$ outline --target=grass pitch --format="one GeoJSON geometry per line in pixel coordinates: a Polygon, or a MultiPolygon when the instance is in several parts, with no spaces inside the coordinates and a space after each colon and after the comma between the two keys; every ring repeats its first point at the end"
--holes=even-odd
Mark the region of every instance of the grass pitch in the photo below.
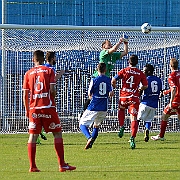
{"type": "Polygon", "coordinates": [[[52,133],[47,135],[48,140],[46,141],[42,140],[42,144],[37,146],[37,154],[36,159],[37,165],[41,172],[37,173],[28,173],[29,165],[27,151],[27,145],[28,134],[22,134],[6,135],[0,134],[0,179],[3,180],[46,180],[52,179],[53,180],[118,180],[128,180],[135,179],[142,180],[157,179],[161,180],[165,179],[170,180],[180,180],[180,133],[166,133],[166,141],[153,141],[151,140],[147,143],[143,141],[144,134],[140,133],[137,134],[136,143],[136,149],[131,150],[128,142],[130,134],[126,132],[123,138],[118,138],[117,133],[101,133],[92,148],[93,149],[84,150],[86,140],[82,134],[63,134],[64,141],[65,157],[66,162],[77,167],[76,171],[59,173],[56,154],[54,150],[53,139],[52,133]]]}

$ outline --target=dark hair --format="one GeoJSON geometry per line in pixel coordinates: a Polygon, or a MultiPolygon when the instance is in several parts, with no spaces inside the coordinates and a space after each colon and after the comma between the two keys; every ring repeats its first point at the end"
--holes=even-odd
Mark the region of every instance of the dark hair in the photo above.
{"type": "Polygon", "coordinates": [[[178,62],[176,58],[171,58],[170,63],[171,67],[176,70],[177,68],[178,70],[178,62]]]}
{"type": "Polygon", "coordinates": [[[97,69],[100,73],[104,73],[106,70],[106,64],[104,63],[99,63],[97,67],[97,69]]]}
{"type": "Polygon", "coordinates": [[[154,71],[154,69],[153,65],[150,64],[147,64],[143,67],[147,67],[146,68],[147,73],[149,70],[152,75],[154,71]]]}
{"type": "Polygon", "coordinates": [[[136,55],[131,55],[129,59],[129,63],[133,66],[136,66],[138,63],[138,56],[136,55]]]}
{"type": "Polygon", "coordinates": [[[110,40],[105,40],[104,42],[103,40],[102,47],[103,48],[106,43],[106,42],[110,42],[110,40]]]}
{"type": "Polygon", "coordinates": [[[33,57],[36,61],[41,63],[41,65],[44,61],[44,52],[40,50],[37,50],[33,52],[33,57]]]}
{"type": "Polygon", "coordinates": [[[50,60],[55,57],[55,52],[49,51],[47,51],[46,56],[46,61],[48,62],[52,61],[50,60]]]}

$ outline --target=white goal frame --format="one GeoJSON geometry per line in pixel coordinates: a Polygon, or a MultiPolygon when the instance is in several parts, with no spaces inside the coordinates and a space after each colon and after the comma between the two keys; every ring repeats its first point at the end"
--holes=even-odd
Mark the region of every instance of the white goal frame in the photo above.
{"type": "MultiPolygon", "coordinates": [[[[81,26],[59,25],[29,25],[7,24],[1,24],[0,28],[2,32],[1,39],[2,62],[1,67],[2,84],[1,97],[1,119],[0,132],[4,133],[13,132],[27,132],[28,121],[24,115],[24,111],[20,111],[19,118],[22,124],[18,124],[17,116],[15,111],[11,119],[8,117],[7,119],[7,109],[12,109],[11,108],[11,105],[7,108],[7,102],[11,94],[7,88],[9,81],[7,71],[7,65],[9,61],[6,56],[7,54],[8,48],[6,48],[7,43],[6,34],[5,32],[9,30],[27,30],[44,31],[48,30],[67,31],[69,32],[74,31],[94,31],[98,33],[111,31],[116,32],[123,32],[132,33],[139,41],[143,44],[144,38],[151,37],[152,40],[155,32],[154,39],[158,42],[155,38],[159,38],[157,33],[160,32],[162,44],[161,44],[155,48],[159,49],[163,48],[164,54],[163,62],[164,76],[164,85],[167,86],[167,78],[169,71],[167,68],[168,64],[166,54],[167,54],[166,50],[171,44],[179,49],[180,31],[180,27],[152,27],[152,32],[147,35],[142,33],[141,34],[141,26],[81,26]],[[174,40],[170,41],[168,45],[165,45],[167,41],[166,39],[167,35],[173,33],[178,34],[179,39],[174,40]],[[133,34],[133,32],[140,33],[139,37],[133,34]]],[[[81,114],[82,107],[78,107],[78,111],[75,102],[71,108],[71,112],[68,116],[67,114],[63,115],[60,111],[59,113],[62,123],[65,128],[62,130],[65,132],[79,132],[78,123],[78,119],[80,112],[81,114]]],[[[119,124],[117,120],[117,96],[112,101],[105,122],[102,124],[101,129],[102,132],[111,131],[119,131],[119,124]]],[[[83,69],[76,67],[72,70],[67,75],[73,82],[78,80],[77,78],[81,77],[84,78],[83,83],[81,87],[88,86],[90,76],[87,77],[87,73],[91,74],[93,70],[92,66],[88,69],[81,70],[83,69]]],[[[168,131],[179,131],[179,122],[176,116],[171,116],[168,131]]],[[[162,107],[157,110],[157,114],[153,123],[152,130],[158,131],[160,127],[160,116],[162,111],[162,107]]],[[[76,95],[80,92],[75,89],[74,90],[72,86],[68,89],[68,93],[64,95],[63,93],[59,94],[57,100],[57,102],[62,95],[64,97],[68,94],[74,93],[76,95]]],[[[87,92],[82,89],[83,97],[80,101],[83,107],[83,103],[87,97],[87,92]]],[[[168,102],[168,97],[164,97],[159,103],[161,106],[165,106],[165,101],[168,102]]],[[[126,126],[127,131],[130,131],[129,125],[130,123],[129,117],[127,114],[126,126]]],[[[67,81],[66,77],[63,77],[61,82],[65,87],[67,81]]],[[[126,64],[118,65],[113,72],[115,75],[117,68],[126,66],[126,64]]],[[[134,47],[133,46],[129,52],[138,52],[139,49],[134,51],[134,47]]],[[[143,124],[141,121],[139,131],[143,130],[143,124]]],[[[60,105],[67,104],[64,98],[60,105]]],[[[133,41],[128,44],[137,44],[133,41]]],[[[33,52],[32,48],[26,51],[33,52]]],[[[71,100],[75,101],[75,95],[71,100]]],[[[84,48],[82,45],[77,48],[84,48]]],[[[59,82],[58,87],[62,88],[59,82]]],[[[10,51],[15,51],[15,49],[10,49],[10,51]]],[[[98,62],[97,58],[95,63],[97,64],[98,62]]],[[[171,37],[168,37],[168,42],[171,37]]],[[[118,94],[118,89],[115,93],[118,94]]],[[[105,35],[106,38],[110,36],[105,35]]],[[[158,75],[159,71],[156,72],[158,75]]],[[[22,48],[22,53],[24,50],[22,48]]],[[[13,77],[10,75],[11,79],[13,77]]],[[[149,48],[148,46],[146,50],[149,48]]],[[[149,62],[149,60],[146,61],[149,62]]],[[[31,68],[31,66],[28,67],[31,68]]]]}

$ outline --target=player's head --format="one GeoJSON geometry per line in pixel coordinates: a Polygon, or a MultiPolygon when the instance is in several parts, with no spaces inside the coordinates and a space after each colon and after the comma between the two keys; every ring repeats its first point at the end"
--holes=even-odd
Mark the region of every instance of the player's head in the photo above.
{"type": "Polygon", "coordinates": [[[154,71],[154,69],[153,65],[149,64],[146,64],[143,69],[143,73],[144,72],[146,76],[152,76],[154,71]]]}
{"type": "Polygon", "coordinates": [[[138,63],[138,56],[136,55],[131,55],[129,58],[129,64],[132,66],[136,66],[138,63]]]}
{"type": "Polygon", "coordinates": [[[52,65],[55,65],[56,63],[56,57],[55,52],[49,51],[46,53],[46,61],[52,65]]]}
{"type": "Polygon", "coordinates": [[[103,41],[102,45],[102,49],[108,49],[112,48],[112,45],[110,41],[108,40],[104,40],[106,41],[103,41]]]}
{"type": "Polygon", "coordinates": [[[43,64],[44,62],[44,52],[40,50],[36,50],[35,52],[34,50],[33,57],[33,61],[36,62],[34,63],[39,62],[39,64],[43,64]]]}
{"type": "Polygon", "coordinates": [[[106,64],[104,63],[99,63],[97,67],[98,72],[101,73],[101,74],[106,72],[106,64]]]}
{"type": "Polygon", "coordinates": [[[171,58],[170,61],[170,68],[173,70],[177,70],[178,68],[178,62],[176,58],[171,58]]]}

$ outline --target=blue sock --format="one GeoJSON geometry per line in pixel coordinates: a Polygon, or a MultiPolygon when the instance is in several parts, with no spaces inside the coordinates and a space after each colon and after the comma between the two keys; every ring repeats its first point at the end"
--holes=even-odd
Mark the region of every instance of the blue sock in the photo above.
{"type": "Polygon", "coordinates": [[[93,128],[92,137],[95,141],[96,137],[97,139],[99,128],[93,128]]]}
{"type": "Polygon", "coordinates": [[[151,122],[145,122],[145,125],[146,129],[150,130],[151,126],[151,122]]]}
{"type": "Polygon", "coordinates": [[[86,137],[87,139],[91,138],[91,137],[88,127],[84,125],[80,125],[80,128],[82,132],[86,137]]]}

